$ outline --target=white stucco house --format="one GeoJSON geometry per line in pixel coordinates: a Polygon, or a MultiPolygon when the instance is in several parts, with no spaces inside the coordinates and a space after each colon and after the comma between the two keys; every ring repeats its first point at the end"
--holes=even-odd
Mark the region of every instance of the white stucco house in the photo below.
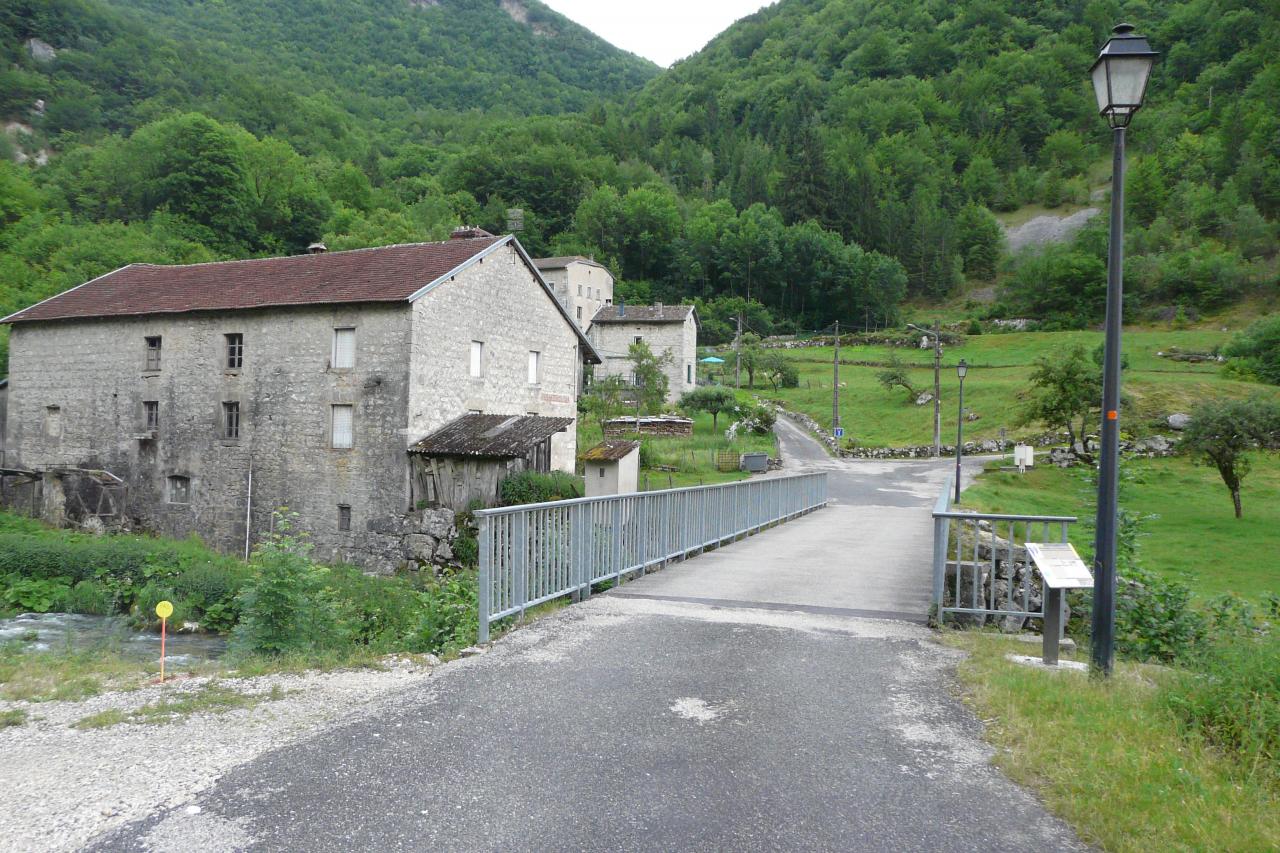
{"type": "Polygon", "coordinates": [[[700,323],[693,305],[630,305],[619,303],[601,308],[593,318],[587,334],[604,362],[594,370],[597,378],[618,374],[634,382],[629,355],[630,345],[643,340],[655,355],[671,354],[666,372],[669,379],[667,401],[673,403],[682,395],[696,386],[697,341],[700,323]]]}
{"type": "Polygon", "coordinates": [[[583,330],[587,330],[599,310],[614,303],[614,278],[607,268],[593,259],[580,256],[563,256],[535,259],[534,264],[568,312],[583,330]]]}

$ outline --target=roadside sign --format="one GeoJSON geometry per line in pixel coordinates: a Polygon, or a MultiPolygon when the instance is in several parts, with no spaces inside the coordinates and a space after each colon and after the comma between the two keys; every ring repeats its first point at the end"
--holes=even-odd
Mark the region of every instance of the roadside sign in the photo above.
{"type": "Polygon", "coordinates": [[[162,621],[161,640],[160,671],[160,680],[162,684],[165,679],[165,653],[167,633],[167,619],[173,614],[173,606],[171,602],[167,600],[163,600],[156,604],[155,610],[156,614],[162,621]]]}
{"type": "Polygon", "coordinates": [[[844,431],[843,427],[836,427],[834,430],[834,434],[835,438],[839,439],[844,437],[844,431]]]}
{"type": "Polygon", "coordinates": [[[1093,577],[1070,543],[1027,543],[1026,547],[1030,556],[1040,571],[1046,586],[1056,589],[1072,588],[1077,589],[1092,589],[1094,584],[1093,577]]]}

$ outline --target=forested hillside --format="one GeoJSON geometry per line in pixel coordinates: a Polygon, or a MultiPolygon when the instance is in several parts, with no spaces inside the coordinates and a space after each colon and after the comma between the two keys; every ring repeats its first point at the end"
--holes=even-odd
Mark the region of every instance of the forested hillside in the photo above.
{"type": "Polygon", "coordinates": [[[1094,110],[1086,71],[1114,21],[1131,19],[1162,53],[1147,101],[1130,134],[1128,286],[1134,315],[1179,310],[1191,316],[1251,295],[1274,296],[1280,191],[1280,16],[1275,6],[1231,0],[1136,3],[1000,0],[784,0],[732,26],[700,53],[660,75],[530,0],[18,0],[0,9],[0,118],[27,126],[0,138],[0,155],[25,164],[0,166],[0,311],[14,309],[131,260],[180,261],[297,251],[319,236],[335,248],[440,238],[463,221],[505,231],[510,207],[524,210],[522,240],[534,253],[590,253],[614,267],[626,298],[703,299],[709,339],[728,334],[727,318],[749,299],[752,326],[761,331],[822,328],[832,321],[885,323],[904,296],[930,300],[953,295],[969,282],[998,283],[1002,298],[984,310],[1075,327],[1098,319],[1105,276],[1105,215],[1070,243],[1027,258],[1007,258],[993,212],[1105,201],[1109,134],[1094,110]]]}

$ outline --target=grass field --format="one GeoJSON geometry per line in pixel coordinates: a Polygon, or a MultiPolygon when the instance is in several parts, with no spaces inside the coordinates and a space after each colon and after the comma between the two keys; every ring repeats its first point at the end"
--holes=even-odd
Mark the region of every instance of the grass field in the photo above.
{"type": "MultiPolygon", "coordinates": [[[[1102,342],[1101,332],[1033,332],[968,336],[963,345],[946,348],[941,375],[943,443],[954,443],[957,412],[956,364],[962,357],[972,366],[965,383],[965,408],[980,419],[965,424],[965,440],[996,438],[1003,428],[1010,438],[1043,433],[1042,425],[1018,426],[1019,416],[1035,359],[1065,352],[1078,343],[1091,350],[1102,342]]],[[[1280,389],[1224,378],[1217,363],[1186,363],[1158,357],[1155,353],[1176,347],[1183,351],[1210,351],[1230,339],[1232,333],[1218,329],[1163,330],[1133,328],[1125,332],[1125,349],[1130,365],[1124,376],[1124,390],[1129,400],[1122,424],[1127,433],[1142,434],[1163,430],[1166,415],[1191,409],[1200,400],[1214,396],[1242,397],[1257,393],[1280,397],[1280,389]]],[[[864,447],[923,445],[932,442],[932,403],[917,407],[901,389],[885,390],[876,379],[881,367],[841,364],[841,420],[847,435],[864,447]]],[[[832,348],[818,348],[785,351],[800,373],[800,388],[772,391],[757,377],[757,393],[810,415],[827,428],[831,424],[832,348]]],[[[926,350],[868,346],[841,347],[841,361],[882,364],[895,355],[909,366],[909,378],[918,389],[932,391],[932,353],[926,350]]]]}
{"type": "Polygon", "coordinates": [[[958,671],[969,701],[986,724],[987,737],[998,749],[996,764],[1013,779],[1034,789],[1051,810],[1068,821],[1086,842],[1109,851],[1259,851],[1280,849],[1280,794],[1264,780],[1242,772],[1241,768],[1193,733],[1184,730],[1162,699],[1162,687],[1175,674],[1162,668],[1119,662],[1114,676],[1105,682],[1072,672],[1045,672],[1007,662],[1006,653],[1026,654],[1026,645],[1001,637],[972,632],[946,632],[946,642],[970,652],[958,671]]]}
{"type": "MultiPolygon", "coordinates": [[[[1200,598],[1231,592],[1259,601],[1267,592],[1280,593],[1280,459],[1259,457],[1243,485],[1244,518],[1235,520],[1229,495],[1215,469],[1194,465],[1186,458],[1126,460],[1122,469],[1121,505],[1145,516],[1138,553],[1143,567],[1187,583],[1200,598]]],[[[963,494],[963,505],[991,512],[1077,515],[1083,519],[1094,515],[1093,487],[1084,469],[1063,469],[1045,465],[1022,475],[1013,472],[987,471],[963,494]]],[[[1081,556],[1092,553],[1091,528],[1073,524],[1071,538],[1081,556]]]]}

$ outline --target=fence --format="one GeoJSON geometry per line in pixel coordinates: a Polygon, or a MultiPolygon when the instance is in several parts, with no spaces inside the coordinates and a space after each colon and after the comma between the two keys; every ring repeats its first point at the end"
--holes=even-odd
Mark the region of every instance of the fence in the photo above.
{"type": "Polygon", "coordinates": [[[490,623],[567,594],[580,599],[590,595],[591,584],[612,580],[622,583],[626,575],[721,544],[825,506],[827,499],[826,474],[819,473],[668,490],[543,503],[478,511],[479,539],[479,643],[488,641],[490,623]]]}
{"type": "Polygon", "coordinates": [[[1010,515],[954,510],[949,506],[955,483],[951,479],[942,492],[934,506],[933,600],[940,626],[947,614],[963,615],[980,622],[988,618],[1045,618],[1045,596],[1032,584],[1034,568],[1026,553],[1026,542],[1068,541],[1068,527],[1078,519],[1068,516],[1010,515]]]}

